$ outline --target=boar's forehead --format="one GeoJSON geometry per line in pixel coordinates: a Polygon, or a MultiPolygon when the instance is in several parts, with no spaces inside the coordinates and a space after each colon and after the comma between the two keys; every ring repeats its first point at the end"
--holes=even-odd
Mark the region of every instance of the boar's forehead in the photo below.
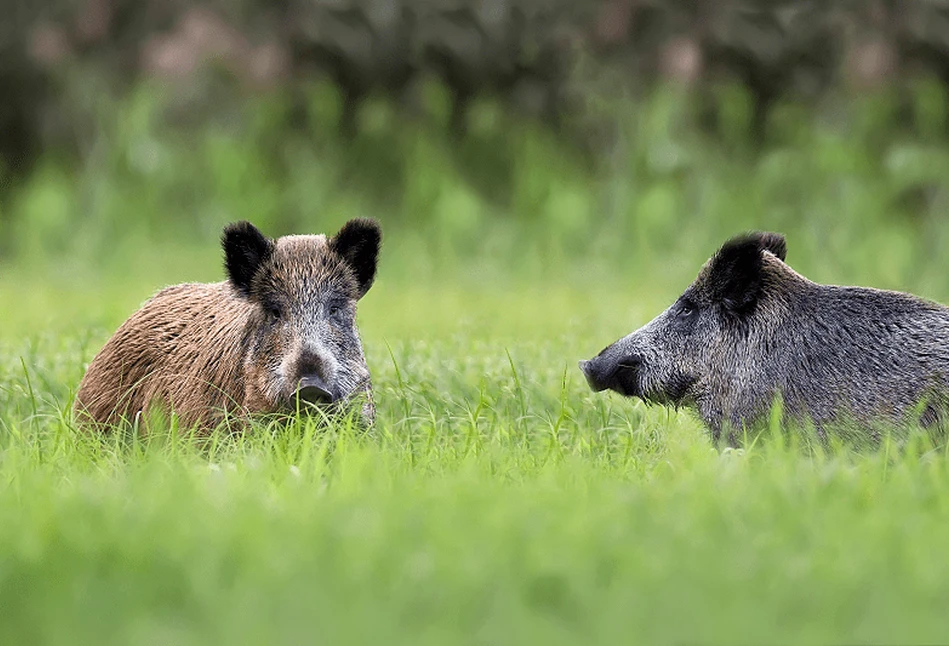
{"type": "Polygon", "coordinates": [[[282,237],[277,240],[264,283],[261,287],[265,290],[271,290],[290,298],[306,301],[333,293],[348,298],[357,298],[357,284],[352,271],[341,257],[330,249],[329,243],[324,235],[295,235],[282,237]]]}

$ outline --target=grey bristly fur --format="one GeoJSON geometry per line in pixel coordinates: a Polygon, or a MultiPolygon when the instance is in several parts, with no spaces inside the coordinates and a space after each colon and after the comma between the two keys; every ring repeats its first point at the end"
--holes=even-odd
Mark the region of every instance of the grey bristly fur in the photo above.
{"type": "Polygon", "coordinates": [[[785,237],[772,233],[753,233],[731,239],[707,262],[692,285],[667,309],[642,328],[608,346],[594,358],[580,365],[593,390],[609,389],[650,402],[694,407],[718,440],[724,428],[740,429],[761,420],[778,397],[790,419],[809,421],[820,429],[844,417],[866,425],[879,421],[900,424],[908,421],[931,427],[943,419],[949,399],[949,308],[905,293],[866,288],[817,284],[798,274],[785,263],[785,237]]]}

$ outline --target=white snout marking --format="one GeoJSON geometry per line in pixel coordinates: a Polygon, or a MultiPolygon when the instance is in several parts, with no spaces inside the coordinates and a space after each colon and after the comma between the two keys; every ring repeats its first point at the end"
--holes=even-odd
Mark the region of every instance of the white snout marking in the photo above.
{"type": "Polygon", "coordinates": [[[323,370],[323,378],[332,385],[339,370],[339,360],[321,343],[305,343],[301,349],[299,357],[301,358],[306,355],[311,355],[317,358],[321,365],[323,370]]]}

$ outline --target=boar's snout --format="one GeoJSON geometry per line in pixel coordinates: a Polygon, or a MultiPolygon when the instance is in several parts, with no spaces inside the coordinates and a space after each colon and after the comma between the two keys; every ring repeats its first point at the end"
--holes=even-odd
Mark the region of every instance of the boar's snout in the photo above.
{"type": "Polygon", "coordinates": [[[340,399],[332,377],[335,371],[331,367],[331,361],[320,353],[312,352],[305,352],[300,358],[297,368],[298,381],[295,396],[302,402],[313,404],[331,404],[340,399]]]}
{"type": "Polygon", "coordinates": [[[608,352],[603,352],[595,358],[579,362],[579,366],[584,375],[589,386],[595,392],[611,389],[625,396],[638,395],[636,386],[638,373],[643,363],[642,355],[634,354],[624,355],[617,357],[608,352]]]}
{"type": "Polygon", "coordinates": [[[579,365],[590,388],[595,392],[599,392],[607,388],[602,379],[601,371],[598,366],[595,359],[589,360],[580,360],[579,365]]]}
{"type": "Polygon", "coordinates": [[[297,395],[300,400],[312,404],[326,404],[333,403],[337,399],[331,387],[325,383],[323,379],[317,375],[308,375],[300,379],[297,395]]]}

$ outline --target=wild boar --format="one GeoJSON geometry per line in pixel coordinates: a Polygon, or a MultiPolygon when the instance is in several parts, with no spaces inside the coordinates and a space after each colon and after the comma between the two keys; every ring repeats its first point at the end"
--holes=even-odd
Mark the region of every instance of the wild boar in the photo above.
{"type": "Polygon", "coordinates": [[[210,284],[188,283],[165,288],[152,297],[116,331],[90,364],[79,386],[74,407],[80,422],[109,426],[134,419],[153,405],[175,413],[183,425],[208,431],[226,419],[245,420],[253,414],[289,412],[310,404],[337,409],[363,395],[361,415],[370,424],[374,417],[370,377],[356,325],[356,306],[374,282],[381,239],[379,223],[366,218],[348,221],[333,238],[322,235],[291,235],[270,240],[247,221],[226,226],[222,236],[227,281],[210,284]]]}
{"type": "Polygon", "coordinates": [[[823,438],[829,424],[846,419],[865,429],[874,422],[906,427],[906,423],[941,429],[949,399],[949,308],[905,293],[867,288],[817,284],[800,275],[786,264],[786,240],[781,234],[756,232],[730,239],[708,260],[695,280],[672,305],[644,327],[613,343],[593,358],[579,365],[593,391],[608,389],[649,402],[690,407],[697,411],[717,441],[725,428],[730,429],[729,441],[735,444],[734,432],[759,422],[777,400],[781,400],[786,418],[814,426],[823,438]]]}

